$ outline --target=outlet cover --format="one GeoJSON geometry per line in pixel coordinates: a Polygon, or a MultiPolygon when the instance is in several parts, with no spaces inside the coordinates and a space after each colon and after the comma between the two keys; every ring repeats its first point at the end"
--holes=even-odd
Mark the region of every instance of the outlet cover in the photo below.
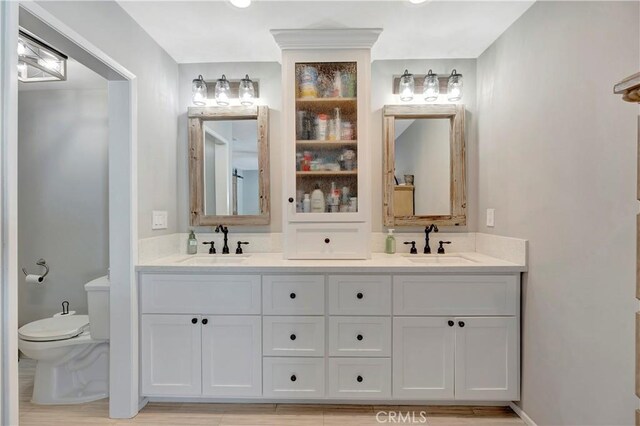
{"type": "Polygon", "coordinates": [[[486,210],[486,226],[489,227],[494,227],[495,225],[495,209],[491,208],[486,210]]]}
{"type": "Polygon", "coordinates": [[[152,229],[155,230],[168,229],[168,211],[152,211],[152,229]]]}

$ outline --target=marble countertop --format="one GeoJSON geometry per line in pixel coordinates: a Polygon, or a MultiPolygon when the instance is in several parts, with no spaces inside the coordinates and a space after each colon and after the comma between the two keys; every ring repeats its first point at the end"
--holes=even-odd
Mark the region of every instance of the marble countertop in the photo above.
{"type": "Polygon", "coordinates": [[[138,272],[177,273],[183,272],[266,273],[314,272],[318,273],[379,272],[406,273],[510,273],[526,272],[526,265],[517,264],[475,252],[464,252],[441,255],[418,255],[373,253],[370,259],[354,260],[294,260],[284,259],[282,253],[252,253],[244,255],[202,254],[193,255],[177,254],[141,264],[136,267],[138,272]]]}

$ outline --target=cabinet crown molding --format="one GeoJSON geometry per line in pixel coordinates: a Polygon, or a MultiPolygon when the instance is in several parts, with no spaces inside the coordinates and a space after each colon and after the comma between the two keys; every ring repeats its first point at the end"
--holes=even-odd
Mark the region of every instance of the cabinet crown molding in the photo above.
{"type": "Polygon", "coordinates": [[[339,29],[335,28],[331,29],[274,29],[270,31],[276,42],[282,50],[299,49],[370,49],[377,40],[382,31],[382,28],[345,28],[339,29]]]}

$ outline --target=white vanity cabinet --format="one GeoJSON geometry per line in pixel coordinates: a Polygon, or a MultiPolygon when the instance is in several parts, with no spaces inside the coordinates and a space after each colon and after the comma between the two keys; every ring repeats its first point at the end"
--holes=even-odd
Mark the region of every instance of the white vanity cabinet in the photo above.
{"type": "Polygon", "coordinates": [[[228,399],[301,400],[364,401],[420,403],[427,401],[488,401],[505,402],[519,399],[520,349],[520,273],[487,274],[385,273],[322,273],[315,273],[244,274],[194,273],[140,273],[141,336],[141,396],[223,400],[228,399]]]}

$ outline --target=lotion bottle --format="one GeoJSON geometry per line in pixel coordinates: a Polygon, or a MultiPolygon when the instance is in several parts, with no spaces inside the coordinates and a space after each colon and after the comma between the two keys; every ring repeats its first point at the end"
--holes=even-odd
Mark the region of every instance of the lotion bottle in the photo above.
{"type": "Polygon", "coordinates": [[[396,243],[395,238],[393,234],[394,229],[388,229],[388,234],[385,241],[385,253],[390,254],[394,254],[396,251],[396,243]]]}
{"type": "Polygon", "coordinates": [[[308,194],[304,194],[304,198],[302,203],[303,209],[302,207],[302,212],[307,213],[311,212],[311,202],[309,194],[307,193],[308,194]]]}
{"type": "Polygon", "coordinates": [[[324,195],[318,184],[316,184],[315,188],[311,195],[311,212],[316,213],[325,213],[325,200],[324,195]]]}

